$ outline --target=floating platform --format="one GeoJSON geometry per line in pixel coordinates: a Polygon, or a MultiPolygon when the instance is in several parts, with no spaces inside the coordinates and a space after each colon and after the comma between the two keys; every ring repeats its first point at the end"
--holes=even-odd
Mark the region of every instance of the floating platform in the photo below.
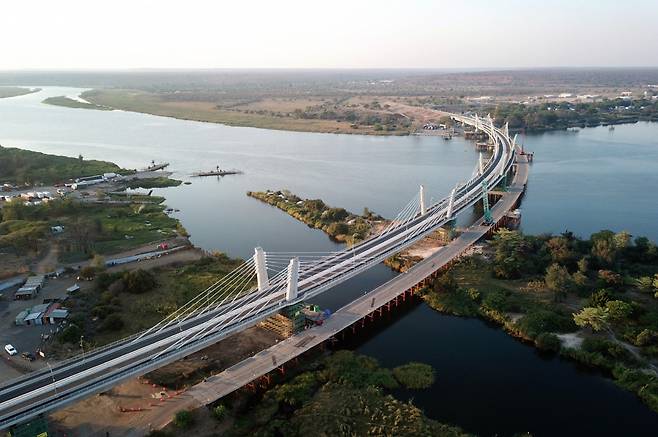
{"type": "Polygon", "coordinates": [[[192,176],[196,177],[217,176],[222,176],[238,174],[242,174],[243,172],[239,170],[233,169],[229,170],[214,170],[202,172],[197,172],[192,174],[192,176]]]}

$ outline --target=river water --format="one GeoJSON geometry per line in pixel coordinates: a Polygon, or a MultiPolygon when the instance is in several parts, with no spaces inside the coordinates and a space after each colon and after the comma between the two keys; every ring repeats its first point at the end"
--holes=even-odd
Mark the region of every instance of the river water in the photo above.
{"type": "MultiPolygon", "coordinates": [[[[340,249],[340,245],[276,209],[246,196],[247,190],[288,189],[302,197],[321,198],[329,204],[360,212],[365,207],[392,218],[416,193],[421,182],[434,200],[445,195],[456,183],[469,178],[478,158],[472,144],[459,137],[447,142],[434,137],[381,137],[285,132],[194,122],[119,111],[97,111],[50,106],[40,103],[47,96],[78,96],[80,89],[49,87],[38,93],[0,101],[0,144],[50,153],[108,160],[129,168],[145,167],[151,160],[170,162],[174,176],[193,184],[159,190],[190,233],[193,242],[204,249],[225,251],[232,256],[249,257],[257,245],[268,251],[320,252],[340,249]],[[191,178],[193,172],[216,167],[242,169],[245,174],[221,178],[191,178]]],[[[579,370],[575,364],[553,357],[546,357],[481,321],[441,315],[423,305],[417,305],[363,337],[354,347],[390,366],[414,360],[431,363],[437,370],[437,382],[430,390],[399,395],[412,398],[431,417],[482,435],[508,435],[529,430],[534,435],[656,435],[658,417],[631,394],[616,387],[608,378],[579,370]]],[[[658,199],[653,192],[658,185],[658,124],[618,125],[613,132],[604,127],[571,132],[554,132],[520,138],[536,155],[523,205],[523,229],[530,233],[572,231],[584,237],[603,228],[626,231],[658,240],[658,199]]],[[[317,303],[332,309],[390,279],[394,274],[380,265],[322,295],[317,303]]]]}

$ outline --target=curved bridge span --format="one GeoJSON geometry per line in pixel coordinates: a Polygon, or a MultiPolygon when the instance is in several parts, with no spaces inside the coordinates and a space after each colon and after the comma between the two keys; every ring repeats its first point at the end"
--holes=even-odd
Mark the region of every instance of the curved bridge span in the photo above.
{"type": "MultiPolygon", "coordinates": [[[[230,335],[253,325],[275,314],[285,307],[320,294],[379,263],[388,257],[410,246],[440,227],[454,220],[458,214],[487,196],[488,189],[506,181],[517,161],[516,140],[509,137],[508,127],[497,128],[490,117],[483,118],[452,114],[452,118],[487,134],[494,148],[491,158],[485,163],[481,157],[473,176],[468,182],[456,186],[448,196],[433,204],[426,205],[422,186],[418,198],[411,202],[386,229],[365,241],[343,251],[320,255],[270,254],[257,247],[254,257],[149,330],[47,368],[8,382],[0,388],[0,429],[25,421],[34,416],[55,410],[87,396],[104,391],[127,379],[141,375],[202,349],[230,335]]],[[[433,255],[431,267],[428,259],[398,279],[402,283],[386,284],[374,291],[398,296],[401,285],[419,278],[413,285],[426,278],[486,233],[493,223],[484,223],[480,220],[477,230],[464,232],[457,247],[452,244],[433,255]]],[[[229,385],[232,391],[240,386],[240,378],[235,374],[236,380],[229,385]]],[[[517,195],[512,204],[499,207],[502,215],[516,203],[517,195]]],[[[360,298],[350,304],[367,308],[360,298]]],[[[349,325],[333,327],[338,331],[349,325]]],[[[297,355],[289,354],[288,359],[297,355]]]]}

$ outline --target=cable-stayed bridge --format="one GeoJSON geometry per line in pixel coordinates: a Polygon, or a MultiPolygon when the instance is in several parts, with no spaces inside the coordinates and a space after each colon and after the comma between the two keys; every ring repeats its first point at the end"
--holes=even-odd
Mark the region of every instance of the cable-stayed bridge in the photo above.
{"type": "MultiPolygon", "coordinates": [[[[9,382],[0,388],[0,429],[28,420],[33,416],[55,410],[82,398],[105,390],[129,378],[141,375],[202,349],[232,334],[255,324],[275,314],[283,308],[322,293],[379,263],[388,257],[410,246],[438,228],[454,220],[457,215],[478,201],[487,199],[489,189],[505,181],[516,160],[516,140],[509,137],[508,127],[497,128],[490,117],[452,115],[453,119],[486,133],[494,146],[492,155],[486,162],[481,155],[470,180],[455,187],[448,196],[435,203],[427,203],[422,185],[418,193],[382,231],[357,245],[340,251],[328,253],[270,253],[256,247],[254,256],[170,315],[148,330],[9,382]]],[[[492,220],[486,207],[484,222],[492,220]]]]}

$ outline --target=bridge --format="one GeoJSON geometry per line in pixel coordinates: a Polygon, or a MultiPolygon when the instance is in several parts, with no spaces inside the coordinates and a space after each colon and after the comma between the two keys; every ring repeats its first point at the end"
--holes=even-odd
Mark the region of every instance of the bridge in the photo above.
{"type": "MultiPolygon", "coordinates": [[[[296,346],[291,350],[264,351],[259,359],[253,361],[260,367],[242,366],[242,372],[229,369],[207,383],[215,385],[199,386],[196,390],[198,401],[208,401],[230,392],[292,358],[300,352],[321,342],[367,315],[382,311],[384,305],[388,304],[434,274],[493,228],[516,203],[523,190],[527,176],[527,163],[519,163],[515,138],[510,138],[507,126],[497,128],[490,117],[452,115],[453,119],[487,134],[494,146],[492,155],[486,162],[481,155],[471,179],[455,187],[448,196],[433,204],[427,204],[422,185],[419,192],[382,231],[357,245],[332,253],[267,253],[257,247],[253,257],[148,330],[11,381],[0,387],[0,429],[26,421],[35,416],[55,410],[90,395],[104,391],[125,380],[141,375],[198,351],[234,333],[254,325],[287,307],[316,296],[379,263],[388,257],[412,245],[438,228],[454,221],[456,216],[480,200],[485,203],[485,216],[449,245],[402,275],[338,311],[321,327],[311,329],[315,336],[302,347],[296,346]],[[514,182],[506,194],[491,210],[488,206],[489,188],[507,184],[507,179],[513,172],[514,182]]],[[[290,347],[290,339],[275,346],[280,348],[290,347]]]]}

